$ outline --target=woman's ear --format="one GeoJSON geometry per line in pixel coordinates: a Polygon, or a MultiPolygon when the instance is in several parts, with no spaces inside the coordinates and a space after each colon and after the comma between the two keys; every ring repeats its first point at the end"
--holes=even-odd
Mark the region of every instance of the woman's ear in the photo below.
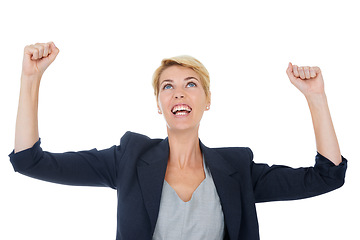
{"type": "Polygon", "coordinates": [[[162,114],[161,107],[160,109],[159,103],[157,98],[157,103],[158,113],[161,114],[162,114]]]}
{"type": "Polygon", "coordinates": [[[209,110],[210,109],[211,101],[211,94],[210,90],[207,97],[207,101],[206,110],[209,110]]]}

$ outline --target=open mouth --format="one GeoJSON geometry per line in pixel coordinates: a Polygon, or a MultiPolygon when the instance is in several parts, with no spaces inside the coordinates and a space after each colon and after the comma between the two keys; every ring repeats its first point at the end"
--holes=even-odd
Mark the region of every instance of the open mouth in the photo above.
{"type": "Polygon", "coordinates": [[[183,116],[187,115],[192,111],[191,107],[185,104],[178,104],[173,107],[171,111],[172,111],[172,113],[176,116],[183,116]]]}

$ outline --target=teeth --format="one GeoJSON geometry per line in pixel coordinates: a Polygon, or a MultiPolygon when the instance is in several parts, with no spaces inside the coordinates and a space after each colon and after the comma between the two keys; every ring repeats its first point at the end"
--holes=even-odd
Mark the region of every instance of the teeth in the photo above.
{"type": "Polygon", "coordinates": [[[177,115],[182,116],[187,114],[189,112],[178,112],[174,115],[177,115]]]}
{"type": "MultiPolygon", "coordinates": [[[[190,112],[191,110],[191,108],[186,105],[177,105],[179,106],[175,106],[172,110],[173,113],[176,113],[178,111],[186,111],[190,112]]],[[[184,115],[183,113],[182,115],[184,115]]]]}

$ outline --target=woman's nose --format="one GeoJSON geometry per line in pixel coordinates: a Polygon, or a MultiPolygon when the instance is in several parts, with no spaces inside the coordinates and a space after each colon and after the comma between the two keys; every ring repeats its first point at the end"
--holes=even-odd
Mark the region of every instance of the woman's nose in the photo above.
{"type": "Polygon", "coordinates": [[[177,91],[175,94],[175,98],[178,99],[184,98],[184,93],[181,91],[177,91]]]}

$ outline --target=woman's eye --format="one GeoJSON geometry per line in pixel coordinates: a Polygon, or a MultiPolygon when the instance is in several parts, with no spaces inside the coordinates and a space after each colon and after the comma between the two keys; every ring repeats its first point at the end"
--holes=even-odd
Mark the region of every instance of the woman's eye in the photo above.
{"type": "Polygon", "coordinates": [[[173,87],[169,84],[166,85],[162,88],[166,90],[167,89],[171,89],[173,87]]]}
{"type": "Polygon", "coordinates": [[[195,87],[197,85],[195,83],[191,82],[187,84],[187,87],[195,87]]]}

